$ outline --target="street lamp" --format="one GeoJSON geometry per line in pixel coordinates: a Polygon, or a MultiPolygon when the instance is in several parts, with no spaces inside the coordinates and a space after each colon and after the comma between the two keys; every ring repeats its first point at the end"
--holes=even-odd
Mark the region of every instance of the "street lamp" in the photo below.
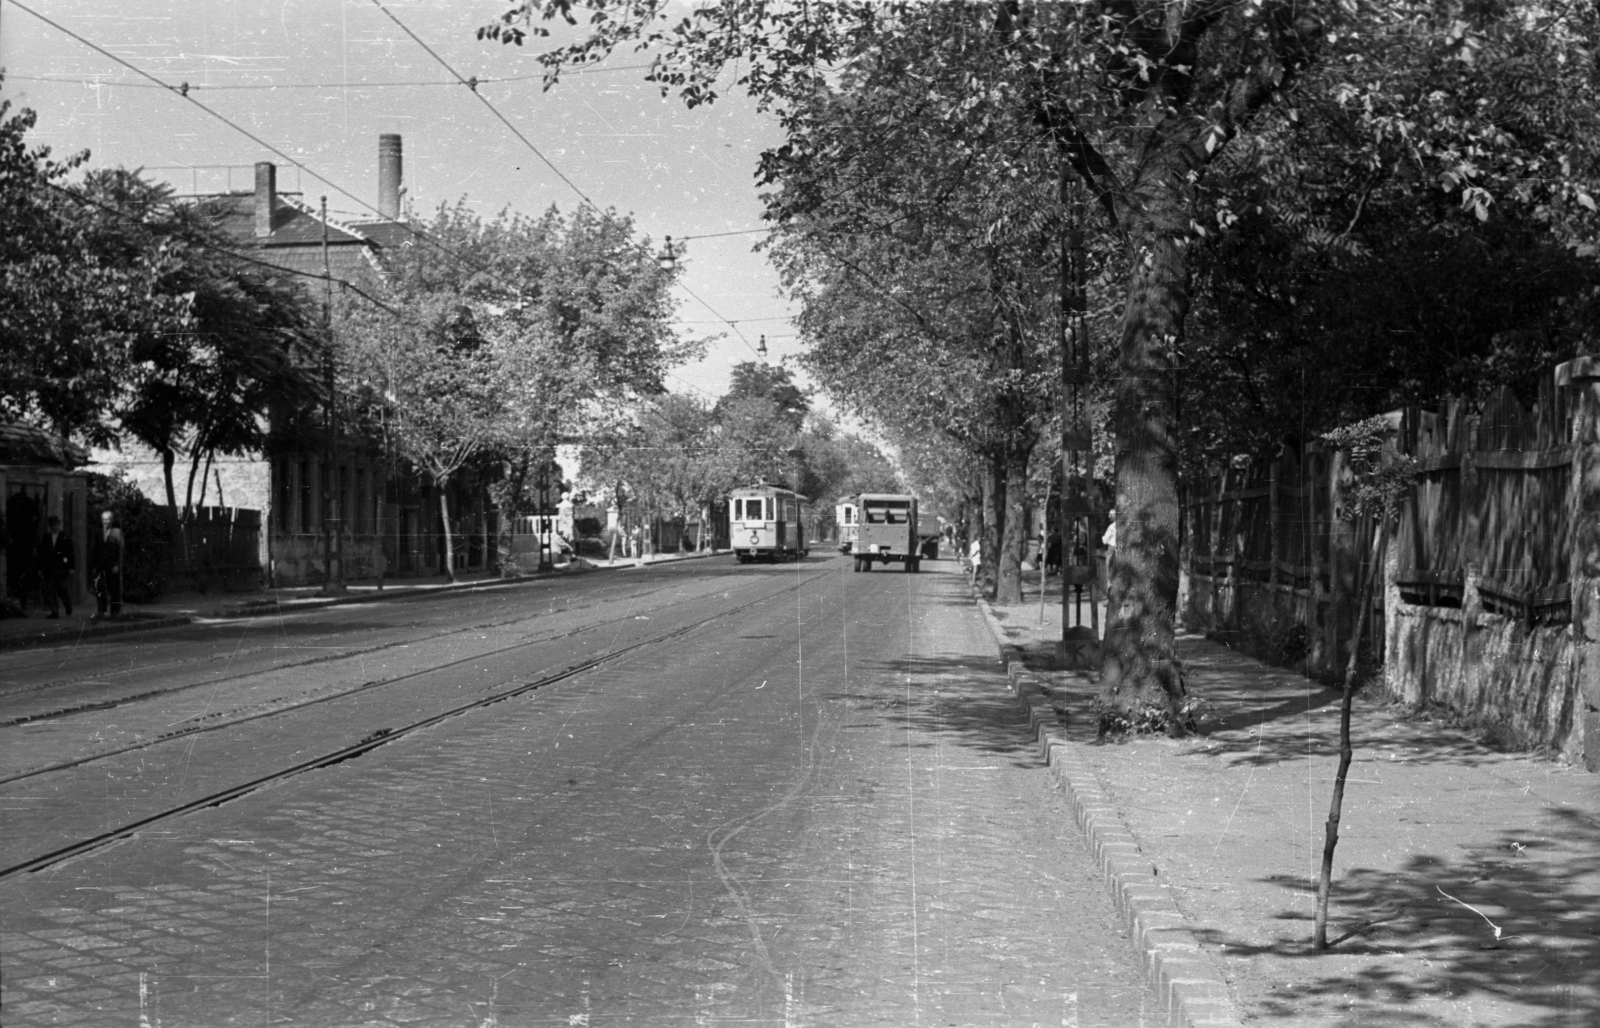
{"type": "Polygon", "coordinates": [[[657,262],[663,271],[671,271],[675,267],[676,257],[671,236],[667,234],[664,238],[664,250],[657,258],[657,262]]]}
{"type": "Polygon", "coordinates": [[[761,334],[757,350],[758,355],[764,360],[768,357],[768,350],[764,334],[761,334]]]}

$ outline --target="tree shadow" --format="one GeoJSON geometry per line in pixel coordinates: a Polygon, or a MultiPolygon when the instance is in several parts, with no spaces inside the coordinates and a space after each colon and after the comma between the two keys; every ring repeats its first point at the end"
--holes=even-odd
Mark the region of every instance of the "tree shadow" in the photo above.
{"type": "Polygon", "coordinates": [[[868,723],[912,732],[911,747],[925,749],[953,744],[989,755],[1012,757],[1017,766],[1038,766],[1038,745],[1031,735],[1008,688],[1004,670],[991,657],[910,657],[862,662],[860,680],[851,690],[824,694],[826,699],[847,704],[858,728],[868,723]]]}
{"type": "MultiPolygon", "coordinates": [[[[1178,639],[1178,652],[1188,690],[1202,701],[1197,736],[1206,753],[1230,763],[1263,766],[1298,760],[1334,758],[1338,755],[1341,690],[1266,664],[1199,636],[1185,635],[1178,639]]],[[[1502,752],[1455,725],[1427,719],[1406,708],[1392,704],[1369,688],[1357,693],[1352,717],[1352,739],[1358,760],[1375,752],[1416,764],[1445,764],[1467,767],[1498,763],[1504,759],[1502,752]]],[[[1068,671],[1052,658],[1031,650],[1024,655],[1027,666],[1042,675],[1057,706],[1069,710],[1076,722],[1090,716],[1097,691],[1092,672],[1068,671]]]]}
{"type": "MultiPolygon", "coordinates": [[[[1514,1023],[1525,1028],[1569,1028],[1600,1023],[1600,822],[1576,808],[1558,807],[1548,812],[1556,823],[1527,833],[1508,831],[1450,861],[1430,854],[1416,855],[1400,869],[1355,868],[1335,882],[1330,912],[1330,938],[1347,937],[1329,953],[1312,950],[1306,905],[1277,915],[1286,930],[1268,944],[1252,943],[1213,929],[1198,928],[1196,933],[1231,956],[1284,958],[1299,965],[1254,1014],[1264,1018],[1304,1018],[1308,1012],[1347,1013],[1339,1025],[1457,1025],[1463,1021],[1405,1008],[1444,999],[1464,1010],[1477,1003],[1514,1004],[1517,1011],[1514,1023]]],[[[1267,884],[1304,892],[1311,886],[1272,878],[1267,884]]]]}

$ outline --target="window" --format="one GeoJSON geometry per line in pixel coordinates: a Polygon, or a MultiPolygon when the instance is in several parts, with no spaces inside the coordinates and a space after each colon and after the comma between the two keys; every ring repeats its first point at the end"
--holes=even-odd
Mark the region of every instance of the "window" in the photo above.
{"type": "Polygon", "coordinates": [[[368,507],[365,501],[367,493],[367,469],[358,467],[356,474],[355,505],[351,512],[352,530],[359,533],[365,533],[369,527],[367,523],[368,507]]]}
{"type": "Polygon", "coordinates": [[[285,532],[292,531],[293,522],[292,518],[294,497],[293,464],[287,458],[277,461],[277,476],[278,480],[276,521],[279,528],[285,532]]]}
{"type": "Polygon", "coordinates": [[[735,520],[746,521],[766,521],[764,508],[765,504],[764,498],[751,497],[740,500],[735,500],[735,520]]]}
{"type": "Polygon", "coordinates": [[[337,485],[337,506],[334,512],[339,527],[344,529],[348,526],[351,516],[351,508],[349,504],[349,488],[350,480],[349,469],[346,465],[338,468],[337,485]]]}
{"type": "Polygon", "coordinates": [[[865,505],[863,511],[866,524],[907,524],[910,517],[910,502],[905,500],[891,500],[865,505]]]}
{"type": "Polygon", "coordinates": [[[298,478],[300,501],[300,532],[309,533],[312,529],[312,518],[313,508],[312,485],[309,461],[303,458],[299,461],[298,470],[298,478]]]}
{"type": "Polygon", "coordinates": [[[326,465],[319,465],[319,507],[320,521],[316,528],[324,529],[333,515],[334,489],[334,469],[326,465]]]}

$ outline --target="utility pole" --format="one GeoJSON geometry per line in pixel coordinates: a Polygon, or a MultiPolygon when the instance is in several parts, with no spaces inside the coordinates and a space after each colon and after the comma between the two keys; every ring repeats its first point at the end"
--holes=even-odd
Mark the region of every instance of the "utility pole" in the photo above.
{"type": "Polygon", "coordinates": [[[1084,206],[1080,187],[1076,188],[1064,162],[1060,174],[1060,199],[1069,223],[1061,242],[1060,297],[1062,388],[1062,464],[1063,486],[1060,501],[1060,530],[1062,537],[1062,638],[1058,648],[1060,656],[1072,666],[1091,667],[1097,663],[1099,640],[1098,581],[1093,554],[1099,520],[1094,510],[1092,439],[1087,419],[1086,394],[1089,383],[1089,350],[1087,329],[1086,260],[1083,230],[1084,206]],[[1089,624],[1084,624],[1084,592],[1087,585],[1089,624]],[[1083,563],[1079,563],[1078,529],[1081,522],[1083,563]]]}
{"type": "Polygon", "coordinates": [[[332,282],[327,213],[327,199],[325,195],[321,197],[322,249],[325,288],[322,321],[324,352],[324,383],[325,387],[323,469],[322,481],[324,494],[322,526],[324,538],[325,580],[321,592],[325,595],[339,595],[345,591],[342,575],[342,547],[339,541],[341,512],[336,508],[339,492],[336,437],[338,429],[336,409],[335,376],[331,322],[331,286],[332,282]]]}

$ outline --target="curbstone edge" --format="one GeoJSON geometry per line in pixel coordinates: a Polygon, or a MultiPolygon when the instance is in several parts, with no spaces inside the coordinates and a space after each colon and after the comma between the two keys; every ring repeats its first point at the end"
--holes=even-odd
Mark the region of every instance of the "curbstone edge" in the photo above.
{"type": "Polygon", "coordinates": [[[1148,858],[1075,743],[1061,734],[1059,717],[1044,686],[1025,668],[1020,651],[1005,640],[1005,633],[987,602],[973,593],[1004,663],[1011,692],[1039,745],[1039,751],[1085,837],[1086,846],[1110,890],[1115,907],[1122,916],[1144,975],[1160,1004],[1161,1019],[1174,1028],[1242,1028],[1243,1017],[1214,957],[1202,948],[1193,925],[1177,907],[1168,885],[1148,858]]]}

